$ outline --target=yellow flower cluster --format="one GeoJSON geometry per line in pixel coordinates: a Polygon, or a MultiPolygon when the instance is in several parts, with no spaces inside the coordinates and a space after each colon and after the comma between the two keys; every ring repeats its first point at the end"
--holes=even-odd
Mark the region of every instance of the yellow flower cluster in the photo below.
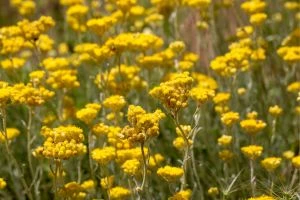
{"type": "MultiPolygon", "coordinates": [[[[121,164],[125,162],[127,160],[135,159],[140,160],[142,159],[142,152],[140,147],[134,147],[136,148],[122,149],[117,150],[117,156],[116,161],[121,164]]],[[[145,154],[146,157],[148,154],[148,149],[146,148],[144,148],[145,154]]]]}
{"type": "Polygon", "coordinates": [[[248,198],[248,200],[275,200],[275,198],[271,196],[265,195],[260,195],[262,196],[248,198]]]}
{"type": "Polygon", "coordinates": [[[20,28],[22,35],[25,39],[30,41],[32,42],[38,39],[40,35],[46,32],[52,27],[56,24],[55,23],[51,16],[41,16],[38,20],[34,21],[31,22],[26,19],[22,20],[23,21],[18,22],[18,27],[20,28]]]}
{"type": "Polygon", "coordinates": [[[288,92],[297,93],[300,91],[300,81],[295,81],[297,82],[293,82],[288,85],[287,90],[288,92]]]}
{"type": "Polygon", "coordinates": [[[251,42],[251,40],[247,39],[243,39],[235,43],[234,43],[229,47],[230,51],[224,55],[216,57],[215,59],[211,61],[210,65],[211,69],[215,71],[218,74],[226,77],[235,75],[238,71],[239,70],[244,71],[248,69],[249,67],[249,61],[252,51],[250,46],[251,42]]]}
{"type": "Polygon", "coordinates": [[[285,47],[280,47],[277,51],[278,54],[284,61],[289,62],[299,62],[300,60],[300,53],[299,46],[283,46],[285,47]]]}
{"type": "Polygon", "coordinates": [[[189,189],[185,189],[187,190],[182,190],[174,194],[172,197],[168,198],[168,200],[190,200],[192,195],[192,191],[189,189]]]}
{"type": "Polygon", "coordinates": [[[114,12],[111,16],[106,16],[99,18],[93,18],[87,21],[87,27],[94,32],[99,36],[101,36],[107,31],[114,25],[117,23],[120,18],[121,16],[122,18],[122,13],[118,12],[114,12]]]}
{"type": "Polygon", "coordinates": [[[36,155],[41,155],[47,158],[58,159],[67,159],[81,154],[86,153],[86,147],[83,143],[84,139],[83,130],[75,126],[69,125],[67,126],[61,126],[52,129],[44,126],[42,128],[41,133],[45,138],[44,144],[36,149],[35,152],[36,155]]]}
{"type": "Polygon", "coordinates": [[[59,0],[59,3],[64,6],[70,6],[78,4],[83,4],[84,2],[84,0],[59,0]]]}
{"type": "Polygon", "coordinates": [[[239,113],[230,111],[230,112],[223,113],[221,116],[221,120],[224,125],[230,127],[239,120],[239,113]]]}
{"type": "Polygon", "coordinates": [[[85,32],[86,30],[86,23],[84,20],[84,19],[87,14],[89,9],[87,6],[79,4],[75,4],[77,5],[70,6],[66,12],[66,20],[67,22],[73,30],[80,32],[85,32]]]}
{"type": "Polygon", "coordinates": [[[138,75],[141,69],[136,66],[133,66],[121,65],[120,68],[118,66],[114,67],[108,72],[106,72],[98,74],[95,80],[95,84],[100,88],[98,89],[108,90],[114,94],[126,94],[130,91],[135,89],[138,90],[144,88],[148,84],[138,75]]]}
{"type": "Polygon", "coordinates": [[[211,99],[215,96],[215,91],[212,89],[201,87],[194,87],[196,88],[192,88],[190,92],[191,98],[195,100],[198,104],[199,105],[201,105],[205,103],[211,99]]]}
{"type": "Polygon", "coordinates": [[[170,80],[162,83],[158,86],[152,89],[149,94],[154,97],[160,100],[164,106],[170,110],[173,115],[177,113],[180,109],[185,108],[188,104],[188,99],[193,80],[189,75],[189,73],[185,72],[180,74],[175,74],[175,76],[170,80]]]}
{"type": "Polygon", "coordinates": [[[17,8],[19,14],[23,16],[33,15],[32,14],[34,13],[36,6],[36,5],[35,1],[31,0],[10,0],[11,5],[16,8],[17,8]]]}
{"type": "Polygon", "coordinates": [[[47,57],[49,58],[45,58],[42,62],[43,67],[44,66],[46,70],[50,71],[54,71],[59,70],[68,69],[70,64],[69,60],[67,58],[61,57],[53,58],[55,57],[47,57]]]}
{"type": "Polygon", "coordinates": [[[7,140],[12,140],[17,137],[20,133],[20,131],[18,129],[14,128],[6,128],[6,135],[5,137],[5,133],[4,131],[0,131],[0,142],[4,142],[6,139],[7,137],[7,140]]]}
{"type": "Polygon", "coordinates": [[[261,146],[253,145],[249,145],[251,146],[246,146],[241,148],[242,153],[248,158],[252,160],[254,160],[260,156],[261,156],[263,149],[263,147],[261,146]]]}
{"type": "Polygon", "coordinates": [[[262,12],[265,10],[266,4],[264,1],[260,0],[248,0],[241,4],[241,8],[248,14],[250,15],[250,23],[254,25],[259,25],[265,21],[267,17],[268,16],[264,13],[262,12]]]}
{"type": "Polygon", "coordinates": [[[13,57],[9,59],[5,59],[0,62],[0,66],[5,70],[10,70],[19,69],[23,67],[26,61],[25,59],[16,57],[13,57]]]}
{"type": "Polygon", "coordinates": [[[273,117],[277,117],[281,115],[282,111],[282,108],[277,105],[269,107],[269,112],[273,117]]]}
{"type": "Polygon", "coordinates": [[[214,96],[213,101],[216,105],[215,108],[216,112],[221,113],[219,114],[225,113],[229,111],[229,109],[228,105],[227,105],[231,97],[231,94],[226,92],[227,93],[223,92],[219,92],[221,93],[217,93],[215,97],[214,96]]]}
{"type": "Polygon", "coordinates": [[[130,195],[131,194],[130,190],[127,190],[129,189],[123,187],[117,186],[118,187],[114,187],[109,190],[109,195],[111,196],[109,196],[111,200],[123,200],[127,199],[130,195]]]}
{"type": "Polygon", "coordinates": [[[24,83],[18,83],[20,84],[15,84],[11,89],[11,98],[14,103],[23,104],[25,104],[31,106],[38,106],[44,103],[52,97],[54,96],[54,92],[50,91],[45,88],[41,86],[37,88],[33,87],[31,83],[29,83],[26,85],[22,84],[24,83]]]}
{"type": "Polygon", "coordinates": [[[227,146],[231,144],[232,142],[232,136],[226,135],[222,135],[222,136],[218,138],[218,144],[221,146],[227,146]]]}
{"type": "Polygon", "coordinates": [[[41,81],[42,83],[45,77],[46,73],[46,72],[42,70],[37,70],[30,72],[29,76],[30,78],[30,80],[33,85],[37,85],[41,83],[41,81]]]}
{"type": "Polygon", "coordinates": [[[106,98],[103,102],[103,106],[107,108],[108,108],[114,112],[119,112],[126,104],[126,102],[124,96],[117,95],[113,95],[111,96],[106,98]]]}
{"type": "Polygon", "coordinates": [[[296,156],[292,158],[292,162],[293,166],[297,169],[300,169],[300,156],[296,156]]]}
{"type": "Polygon", "coordinates": [[[101,165],[105,165],[109,163],[109,162],[114,160],[116,156],[116,149],[113,147],[108,146],[108,147],[94,149],[91,153],[92,159],[99,163],[101,165]]]}
{"type": "Polygon", "coordinates": [[[96,103],[85,104],[85,108],[81,109],[80,110],[76,112],[76,118],[82,121],[86,124],[89,125],[96,117],[98,113],[101,108],[101,105],[96,103]]]}
{"type": "Polygon", "coordinates": [[[47,52],[53,49],[54,41],[54,40],[49,37],[49,36],[45,34],[41,34],[38,39],[35,43],[35,44],[40,51],[41,49],[41,52],[47,52]]]}
{"type": "Polygon", "coordinates": [[[240,123],[241,128],[248,134],[252,136],[256,135],[257,133],[261,131],[266,127],[266,123],[261,120],[253,119],[244,119],[246,120],[242,120],[240,123]]]}
{"type": "Polygon", "coordinates": [[[72,182],[67,183],[62,187],[59,189],[58,193],[61,198],[69,199],[82,200],[86,198],[87,194],[86,193],[86,189],[82,186],[87,183],[84,182],[83,184],[80,184],[76,182],[72,181],[72,182]]]}
{"type": "Polygon", "coordinates": [[[4,107],[9,101],[11,96],[12,89],[13,88],[9,86],[7,82],[0,81],[0,108],[4,107]]]}
{"type": "Polygon", "coordinates": [[[157,136],[159,133],[159,121],[166,116],[165,115],[160,109],[159,111],[159,109],[152,113],[146,113],[146,112],[142,107],[138,106],[130,105],[128,109],[128,120],[130,124],[130,126],[125,126],[122,131],[122,133],[126,139],[127,138],[130,142],[138,142],[143,143],[150,138],[153,137],[157,136]]]}
{"type": "Polygon", "coordinates": [[[225,162],[227,162],[231,160],[232,159],[234,155],[232,151],[227,149],[223,149],[225,150],[221,150],[219,153],[219,158],[225,162]]]}
{"type": "Polygon", "coordinates": [[[181,168],[169,166],[167,164],[167,166],[159,168],[156,173],[168,182],[173,182],[178,180],[183,176],[184,170],[181,168]]]}
{"type": "Polygon", "coordinates": [[[123,163],[121,167],[125,173],[131,176],[139,175],[137,174],[139,173],[141,168],[141,164],[139,160],[135,159],[130,159],[132,160],[128,160],[123,163]]]}
{"type": "Polygon", "coordinates": [[[50,73],[48,79],[45,81],[54,89],[70,89],[75,88],[80,86],[80,84],[78,80],[77,79],[77,75],[78,71],[76,70],[68,69],[65,69],[61,70],[57,70],[50,73]]]}
{"type": "Polygon", "coordinates": [[[268,171],[271,172],[275,170],[275,169],[279,167],[280,164],[282,159],[277,157],[268,157],[261,161],[261,165],[268,171]]]}
{"type": "Polygon", "coordinates": [[[5,180],[2,178],[0,178],[0,189],[4,189],[5,188],[7,184],[5,180]]]}
{"type": "Polygon", "coordinates": [[[219,189],[216,187],[210,187],[208,190],[208,194],[211,196],[215,196],[219,194],[219,189]]]}
{"type": "Polygon", "coordinates": [[[125,51],[133,51],[146,52],[144,51],[151,49],[155,49],[153,50],[160,48],[163,44],[163,40],[157,36],[152,34],[140,33],[121,33],[115,37],[107,40],[104,45],[112,49],[118,53],[121,53],[125,51]]]}

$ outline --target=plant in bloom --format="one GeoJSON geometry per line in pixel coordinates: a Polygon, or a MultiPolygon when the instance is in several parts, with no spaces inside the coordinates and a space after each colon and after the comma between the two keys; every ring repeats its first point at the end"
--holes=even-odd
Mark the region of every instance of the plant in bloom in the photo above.
{"type": "Polygon", "coordinates": [[[282,159],[277,157],[268,157],[261,161],[261,165],[268,171],[271,172],[275,170],[275,169],[279,167],[280,164],[282,159]]]}
{"type": "Polygon", "coordinates": [[[178,180],[182,177],[184,172],[182,168],[174,167],[168,165],[163,167],[162,167],[157,170],[157,174],[160,176],[168,182],[173,182],[178,180]]]}

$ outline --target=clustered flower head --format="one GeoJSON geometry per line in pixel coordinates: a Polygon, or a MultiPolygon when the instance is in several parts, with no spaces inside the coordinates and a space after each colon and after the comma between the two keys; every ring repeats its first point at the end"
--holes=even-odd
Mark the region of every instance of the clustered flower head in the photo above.
{"type": "Polygon", "coordinates": [[[140,172],[141,166],[141,164],[139,160],[135,159],[130,159],[132,160],[128,160],[123,163],[121,167],[125,173],[131,176],[135,176],[136,175],[140,172]]]}
{"type": "Polygon", "coordinates": [[[156,173],[168,182],[173,182],[178,180],[182,177],[184,172],[182,168],[174,167],[167,165],[167,166],[159,168],[156,173]]]}
{"type": "Polygon", "coordinates": [[[0,142],[4,142],[7,138],[7,140],[12,140],[17,137],[20,133],[20,131],[18,129],[14,128],[6,128],[6,134],[4,131],[0,131],[0,142]]]}
{"type": "Polygon", "coordinates": [[[113,95],[107,98],[103,101],[103,106],[107,108],[108,108],[114,112],[117,112],[121,110],[126,104],[125,98],[123,96],[117,95],[113,95]]]}
{"type": "Polygon", "coordinates": [[[0,189],[4,189],[5,188],[7,184],[5,180],[2,178],[0,178],[0,189]]]}
{"type": "Polygon", "coordinates": [[[131,126],[125,126],[122,131],[122,135],[130,141],[134,143],[134,142],[138,142],[143,143],[150,138],[157,136],[159,133],[159,122],[163,117],[164,119],[165,115],[161,110],[157,109],[155,112],[151,113],[146,113],[146,112],[142,107],[138,106],[130,105],[128,109],[128,114],[127,112],[128,120],[131,126]]]}
{"type": "Polygon", "coordinates": [[[275,200],[275,198],[271,196],[265,195],[260,195],[262,196],[248,198],[248,200],[275,200]]]}
{"type": "Polygon", "coordinates": [[[101,105],[96,103],[92,103],[85,105],[85,108],[81,109],[80,110],[76,112],[76,118],[77,118],[85,123],[89,125],[96,117],[101,107],[101,105]]]}
{"type": "Polygon", "coordinates": [[[30,83],[29,82],[26,86],[24,83],[18,83],[20,84],[15,84],[11,89],[11,98],[14,103],[23,104],[31,106],[38,106],[44,103],[52,97],[54,96],[54,92],[51,91],[41,86],[37,88],[33,87],[34,86],[30,83]]]}
{"type": "Polygon", "coordinates": [[[172,114],[176,114],[180,109],[187,107],[188,103],[188,98],[190,94],[190,89],[192,85],[193,82],[193,78],[189,76],[189,73],[185,72],[183,73],[174,75],[171,80],[161,83],[160,85],[154,88],[150,91],[150,95],[160,100],[165,107],[170,110],[172,114]]]}
{"type": "Polygon", "coordinates": [[[279,167],[280,164],[282,159],[277,157],[268,157],[261,161],[261,165],[268,171],[271,172],[275,170],[275,169],[279,167]]]}
{"type": "Polygon", "coordinates": [[[168,198],[168,200],[187,200],[191,199],[192,193],[193,192],[189,189],[185,189],[187,190],[182,190],[176,193],[171,197],[168,198]]]}
{"type": "Polygon", "coordinates": [[[58,193],[61,198],[74,199],[79,200],[83,199],[82,200],[86,198],[87,194],[90,190],[94,188],[94,181],[90,180],[86,180],[88,181],[85,181],[81,184],[78,183],[74,181],[67,183],[60,188],[58,192],[58,193]]]}
{"type": "Polygon", "coordinates": [[[241,148],[242,153],[248,158],[252,160],[254,160],[260,156],[261,156],[261,155],[263,151],[263,147],[261,146],[253,145],[249,145],[251,146],[246,146],[241,148]]]}
{"type": "Polygon", "coordinates": [[[221,120],[224,125],[230,127],[236,122],[239,120],[239,113],[230,111],[230,112],[223,113],[221,117],[221,120]]]}
{"type": "Polygon", "coordinates": [[[91,154],[92,158],[101,165],[105,165],[109,163],[109,162],[114,160],[116,156],[116,149],[113,147],[108,146],[108,147],[101,148],[97,148],[92,151],[91,154]]]}
{"type": "Polygon", "coordinates": [[[42,146],[39,147],[35,150],[35,154],[43,156],[47,158],[57,159],[61,159],[65,160],[78,155],[86,153],[86,147],[83,143],[84,137],[82,129],[72,125],[66,126],[61,126],[52,129],[48,127],[42,127],[41,134],[45,137],[45,141],[42,146]]]}

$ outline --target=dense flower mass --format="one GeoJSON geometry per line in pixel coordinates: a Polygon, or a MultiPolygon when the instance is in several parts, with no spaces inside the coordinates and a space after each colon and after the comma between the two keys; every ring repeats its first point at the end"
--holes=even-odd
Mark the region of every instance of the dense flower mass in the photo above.
{"type": "Polygon", "coordinates": [[[41,1],[27,0],[0,0],[0,166],[0,199],[41,199],[92,200],[167,199],[171,200],[244,199],[255,200],[294,199],[299,196],[300,166],[299,152],[300,82],[299,64],[300,60],[300,3],[296,0],[148,0],[45,0],[41,1]]]}
{"type": "Polygon", "coordinates": [[[58,159],[68,159],[75,156],[85,153],[86,153],[86,147],[83,143],[84,139],[83,130],[75,126],[70,125],[68,126],[61,126],[52,129],[48,127],[42,127],[41,134],[45,137],[45,141],[42,146],[37,148],[35,151],[36,154],[39,155],[43,156],[47,158],[58,159]]]}

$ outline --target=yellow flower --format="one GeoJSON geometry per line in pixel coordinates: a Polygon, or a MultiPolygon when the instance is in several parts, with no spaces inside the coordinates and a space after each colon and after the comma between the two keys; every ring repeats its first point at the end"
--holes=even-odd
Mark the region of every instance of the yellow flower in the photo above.
{"type": "MultiPolygon", "coordinates": [[[[173,140],[173,145],[176,149],[181,150],[182,150],[186,147],[186,143],[183,137],[179,136],[181,137],[176,137],[174,141],[173,140]]],[[[189,139],[189,145],[192,145],[193,141],[192,143],[192,140],[189,139]]]]}
{"type": "Polygon", "coordinates": [[[114,180],[114,176],[109,176],[107,177],[101,178],[100,184],[102,188],[106,189],[110,189],[113,185],[114,180]]]}
{"type": "Polygon", "coordinates": [[[234,155],[232,151],[226,149],[219,152],[219,158],[226,162],[231,160],[232,159],[234,155]]]}
{"type": "Polygon", "coordinates": [[[184,172],[182,168],[175,167],[169,166],[167,164],[167,166],[159,168],[156,173],[168,182],[173,182],[181,178],[182,177],[184,172]]]}
{"type": "Polygon", "coordinates": [[[107,98],[103,101],[103,106],[110,109],[114,112],[119,112],[126,104],[125,98],[123,96],[117,95],[113,95],[107,98]]]}
{"type": "Polygon", "coordinates": [[[267,18],[267,15],[264,13],[257,13],[250,16],[250,23],[256,26],[258,26],[262,24],[267,18]]]}
{"type": "Polygon", "coordinates": [[[264,195],[260,195],[262,196],[248,198],[248,200],[274,200],[276,199],[271,196],[264,195]]]}
{"type": "Polygon", "coordinates": [[[297,93],[300,91],[300,81],[296,82],[294,82],[288,85],[287,90],[288,92],[297,93]]]}
{"type": "Polygon", "coordinates": [[[192,129],[190,125],[180,125],[181,130],[180,128],[179,130],[179,127],[176,127],[176,134],[179,136],[184,136],[182,134],[187,137],[190,133],[192,129]],[[182,132],[183,130],[183,134],[182,132]]]}
{"type": "Polygon", "coordinates": [[[246,93],[246,89],[244,88],[238,88],[237,93],[241,96],[245,94],[246,93]]]}
{"type": "Polygon", "coordinates": [[[4,142],[6,139],[7,136],[8,141],[9,140],[12,140],[17,137],[20,133],[20,131],[18,129],[14,128],[6,128],[6,134],[7,134],[5,137],[5,135],[4,131],[0,131],[0,142],[4,142]]]}
{"type": "Polygon", "coordinates": [[[160,165],[162,161],[166,160],[165,159],[162,155],[158,153],[159,154],[156,154],[152,156],[150,156],[148,165],[149,165],[150,168],[154,168],[159,166],[157,165],[160,165]]]}
{"type": "Polygon", "coordinates": [[[261,165],[268,171],[271,172],[275,170],[275,169],[279,167],[280,164],[282,159],[277,157],[268,157],[261,161],[261,165]]]}
{"type": "Polygon", "coordinates": [[[246,38],[250,36],[253,32],[253,27],[251,26],[243,26],[245,27],[241,27],[237,29],[237,34],[236,32],[237,37],[242,38],[246,38]]]}
{"type": "Polygon", "coordinates": [[[21,104],[25,104],[31,106],[38,106],[43,104],[48,100],[54,96],[54,92],[50,91],[45,88],[41,86],[37,88],[33,87],[34,86],[30,83],[29,82],[26,86],[22,83],[19,84],[16,84],[12,87],[11,92],[12,101],[15,103],[21,104]]]}
{"type": "Polygon", "coordinates": [[[118,187],[114,187],[109,190],[110,199],[113,200],[124,200],[128,198],[129,198],[130,194],[131,194],[130,190],[127,190],[129,189],[123,187],[117,186],[118,187]]]}
{"type": "Polygon", "coordinates": [[[180,41],[176,41],[172,42],[169,46],[170,49],[176,53],[178,53],[178,54],[184,50],[185,49],[185,45],[184,42],[180,41]]]}
{"type": "Polygon", "coordinates": [[[261,146],[253,145],[249,145],[251,146],[246,146],[241,148],[242,153],[247,157],[252,160],[254,160],[260,156],[261,156],[261,155],[263,151],[263,147],[261,146]]]}
{"type": "Polygon", "coordinates": [[[222,135],[222,136],[218,138],[218,144],[221,146],[227,146],[231,144],[232,142],[232,136],[226,135],[222,135]]]}
{"type": "Polygon", "coordinates": [[[189,75],[189,73],[185,72],[180,74],[176,74],[172,79],[172,80],[161,83],[160,85],[152,89],[149,93],[152,96],[160,100],[165,107],[169,109],[173,114],[177,113],[180,109],[187,107],[188,103],[189,91],[191,87],[193,80],[189,75]]]}
{"type": "Polygon", "coordinates": [[[41,70],[38,70],[30,72],[29,77],[30,77],[30,81],[34,84],[32,85],[36,85],[42,82],[42,81],[45,77],[45,73],[46,75],[45,71],[41,70]]]}
{"type": "Polygon", "coordinates": [[[99,163],[101,165],[105,165],[109,163],[110,161],[114,160],[114,159],[116,155],[116,151],[114,147],[107,146],[109,147],[99,148],[95,149],[91,152],[92,158],[93,159],[99,163]]]}
{"type": "Polygon", "coordinates": [[[68,159],[75,156],[85,153],[86,153],[86,147],[83,143],[84,139],[83,130],[75,126],[69,125],[67,126],[61,126],[52,129],[44,126],[42,127],[41,134],[45,137],[45,141],[43,145],[37,148],[34,153],[37,155],[41,155],[47,158],[60,159],[68,159]]]}
{"type": "Polygon", "coordinates": [[[193,99],[198,102],[199,105],[201,105],[211,99],[215,96],[215,91],[211,89],[207,88],[200,87],[196,87],[192,89],[190,93],[192,99],[193,99]]]}
{"type": "Polygon", "coordinates": [[[96,103],[91,103],[93,104],[88,104],[82,109],[76,112],[76,118],[82,121],[87,124],[91,124],[91,123],[96,117],[101,107],[102,106],[96,103]]]}
{"type": "Polygon", "coordinates": [[[189,189],[184,189],[186,190],[182,190],[176,193],[171,197],[168,198],[168,200],[187,200],[191,199],[192,193],[193,192],[189,189]]]}
{"type": "Polygon", "coordinates": [[[52,88],[57,89],[68,89],[75,88],[80,86],[80,84],[77,79],[77,72],[76,70],[66,69],[64,70],[57,70],[50,73],[49,77],[46,82],[47,82],[47,84],[51,85],[52,88]]]}
{"type": "Polygon", "coordinates": [[[245,1],[245,2],[241,4],[241,7],[246,13],[251,14],[259,12],[264,11],[264,10],[266,6],[266,2],[265,2],[261,0],[248,0],[250,1],[245,1]]]}
{"type": "Polygon", "coordinates": [[[103,123],[97,123],[99,124],[95,124],[92,129],[94,135],[95,134],[96,136],[105,135],[109,135],[107,134],[111,131],[110,130],[109,126],[108,126],[103,123]]]}
{"type": "Polygon", "coordinates": [[[0,62],[1,67],[5,70],[21,69],[24,65],[26,61],[25,59],[16,57],[13,57],[9,59],[5,59],[0,62]]]}
{"type": "Polygon", "coordinates": [[[229,93],[217,93],[215,97],[213,99],[214,103],[217,104],[226,104],[230,99],[231,98],[231,94],[229,93]]]}
{"type": "Polygon", "coordinates": [[[252,136],[254,136],[255,135],[266,127],[266,123],[261,120],[251,119],[245,119],[247,120],[242,120],[240,123],[241,126],[244,131],[248,134],[252,136]]]}
{"type": "Polygon", "coordinates": [[[159,133],[159,122],[163,117],[164,119],[165,115],[162,111],[158,109],[153,113],[147,113],[144,109],[139,106],[130,105],[128,109],[128,121],[130,122],[131,126],[125,126],[122,131],[122,135],[130,141],[133,142],[144,142],[148,139],[157,136],[159,133]]]}
{"type": "Polygon", "coordinates": [[[58,193],[60,197],[67,199],[85,199],[86,195],[85,190],[81,185],[74,181],[67,183],[62,187],[59,189],[58,193]]]}
{"type": "Polygon", "coordinates": [[[125,173],[131,176],[137,175],[140,171],[141,165],[140,161],[136,159],[133,159],[125,161],[121,167],[125,173]]]}
{"type": "Polygon", "coordinates": [[[230,111],[230,112],[223,113],[221,117],[221,119],[222,123],[226,126],[230,126],[229,127],[231,126],[239,120],[239,113],[230,111]]]}
{"type": "Polygon", "coordinates": [[[281,115],[282,111],[282,107],[281,109],[278,105],[273,106],[269,107],[269,112],[273,117],[277,117],[277,116],[281,115]]]}
{"type": "Polygon", "coordinates": [[[297,169],[300,169],[300,156],[295,156],[297,157],[292,158],[292,162],[293,166],[297,169]]]}
{"type": "Polygon", "coordinates": [[[216,187],[210,187],[208,190],[209,197],[210,196],[217,196],[219,193],[219,189],[216,187]]]}
{"type": "Polygon", "coordinates": [[[286,159],[289,160],[290,160],[294,157],[295,153],[292,151],[288,150],[288,151],[283,152],[282,156],[286,159]]]}
{"type": "Polygon", "coordinates": [[[5,180],[2,178],[0,178],[0,189],[4,189],[5,188],[7,184],[5,180]]]}

